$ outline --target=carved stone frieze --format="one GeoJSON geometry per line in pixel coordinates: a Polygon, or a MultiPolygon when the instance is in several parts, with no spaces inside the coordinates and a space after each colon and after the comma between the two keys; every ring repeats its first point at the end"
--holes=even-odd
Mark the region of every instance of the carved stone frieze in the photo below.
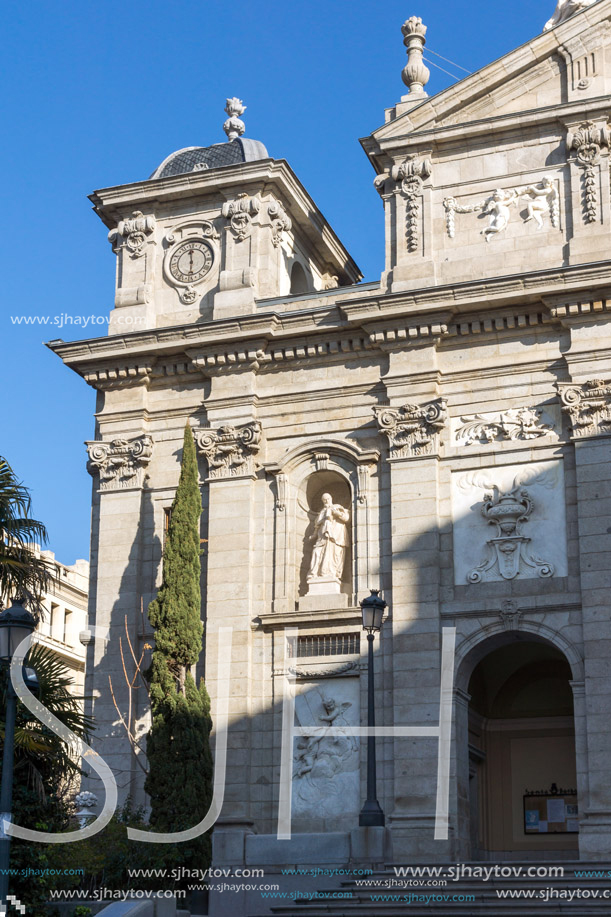
{"type": "Polygon", "coordinates": [[[407,404],[398,409],[387,407],[374,407],[373,409],[380,431],[388,437],[391,453],[390,460],[433,454],[435,450],[437,437],[445,425],[447,418],[447,402],[441,398],[422,406],[407,404]]]}
{"type": "Polygon", "coordinates": [[[290,230],[292,226],[291,220],[280,203],[277,201],[272,201],[267,208],[269,216],[271,220],[272,236],[272,243],[274,247],[278,247],[282,240],[283,233],[290,230]]]}
{"type": "Polygon", "coordinates": [[[563,412],[568,416],[571,435],[576,438],[611,433],[611,384],[601,380],[593,379],[582,384],[566,383],[556,383],[556,387],[560,395],[563,412]]]}
{"type": "Polygon", "coordinates": [[[225,202],[222,206],[222,215],[230,220],[230,227],[237,241],[240,242],[247,238],[251,231],[252,216],[260,212],[261,204],[261,200],[257,197],[251,197],[247,193],[241,192],[235,200],[225,202]]]}
{"type": "Polygon", "coordinates": [[[487,541],[487,555],[470,573],[467,578],[469,583],[478,583],[482,581],[484,574],[496,565],[502,578],[508,580],[513,579],[519,574],[521,563],[536,570],[538,576],[545,578],[553,576],[554,568],[552,564],[529,552],[528,547],[532,539],[521,532],[521,525],[526,522],[535,508],[533,500],[526,489],[521,489],[517,484],[511,491],[501,492],[495,484],[492,493],[486,493],[481,508],[482,515],[489,523],[497,526],[497,536],[487,541]]]}
{"type": "Polygon", "coordinates": [[[99,441],[86,442],[89,458],[87,469],[92,476],[99,475],[100,481],[100,490],[105,491],[136,487],[142,487],[143,482],[144,470],[150,461],[152,454],[153,440],[147,433],[132,440],[118,438],[106,443],[99,441]]]}
{"type": "Polygon", "coordinates": [[[538,408],[529,407],[508,410],[497,414],[465,416],[460,418],[460,426],[456,429],[455,436],[456,443],[460,445],[484,444],[496,441],[511,440],[530,440],[547,435],[554,429],[553,423],[547,423],[542,420],[543,410],[538,408]]]}
{"type": "Polygon", "coordinates": [[[154,233],[156,222],[154,215],[146,216],[139,210],[133,212],[132,217],[119,222],[116,228],[111,230],[107,236],[113,247],[113,251],[117,253],[121,248],[125,247],[132,258],[139,258],[144,254],[147,237],[154,233]]]}
{"type": "Polygon", "coordinates": [[[533,220],[541,231],[545,228],[545,217],[548,216],[552,227],[558,228],[560,220],[559,195],[555,181],[549,176],[544,176],[537,184],[506,189],[498,188],[484,201],[461,205],[454,196],[445,197],[443,204],[446,214],[446,226],[449,237],[454,238],[456,233],[455,214],[479,212],[489,217],[488,225],[482,232],[487,242],[506,230],[511,218],[513,208],[521,215],[523,225],[533,220]],[[525,206],[525,210],[518,211],[520,202],[525,206]]]}
{"type": "Polygon", "coordinates": [[[580,125],[579,129],[567,134],[566,143],[569,154],[574,153],[575,162],[582,168],[583,202],[583,214],[585,223],[592,223],[596,221],[598,216],[598,200],[596,186],[596,169],[602,148],[610,149],[611,133],[608,124],[596,125],[591,120],[580,125]]]}
{"type": "Polygon", "coordinates": [[[260,422],[254,421],[239,427],[224,424],[215,430],[210,428],[200,429],[194,433],[195,442],[200,452],[206,457],[209,467],[209,478],[214,479],[253,475],[255,469],[254,460],[261,448],[262,430],[260,422]]]}

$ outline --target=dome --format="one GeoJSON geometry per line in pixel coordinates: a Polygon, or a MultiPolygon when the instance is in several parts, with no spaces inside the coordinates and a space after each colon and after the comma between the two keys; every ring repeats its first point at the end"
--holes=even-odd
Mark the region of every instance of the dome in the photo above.
{"type": "Polygon", "coordinates": [[[267,150],[263,143],[242,137],[227,142],[217,144],[207,147],[190,147],[179,150],[169,155],[151,175],[149,179],[159,179],[201,170],[213,169],[269,158],[267,150]]]}

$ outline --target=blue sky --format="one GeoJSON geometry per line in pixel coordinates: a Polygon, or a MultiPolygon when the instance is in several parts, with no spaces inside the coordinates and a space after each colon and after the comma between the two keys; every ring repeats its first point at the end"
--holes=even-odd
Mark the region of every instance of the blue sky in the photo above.
{"type": "MultiPolygon", "coordinates": [[[[404,90],[399,74],[406,61],[400,28],[406,17],[420,15],[428,27],[427,47],[473,72],[533,37],[552,14],[556,0],[516,0],[512,3],[452,0],[290,0],[176,1],[34,2],[9,2],[4,5],[2,116],[6,136],[0,152],[5,225],[2,264],[0,451],[32,491],[34,515],[48,525],[51,547],[65,564],[89,555],[91,477],[86,472],[83,440],[92,438],[96,394],[42,345],[57,336],[69,341],[93,334],[51,324],[60,314],[107,316],[113,304],[115,258],[106,239],[107,230],[93,213],[87,195],[97,188],[144,179],[174,149],[223,141],[224,99],[237,94],[246,104],[246,135],[263,141],[274,158],[286,158],[364,272],[366,281],[379,278],[383,264],[383,210],[372,183],[373,172],[357,140],[384,122],[384,109],[397,102],[404,90]],[[49,316],[48,326],[16,325],[10,316],[49,316]]],[[[455,81],[433,66],[428,91],[432,95],[455,81]]],[[[430,53],[431,59],[456,74],[462,73],[430,53]]]]}

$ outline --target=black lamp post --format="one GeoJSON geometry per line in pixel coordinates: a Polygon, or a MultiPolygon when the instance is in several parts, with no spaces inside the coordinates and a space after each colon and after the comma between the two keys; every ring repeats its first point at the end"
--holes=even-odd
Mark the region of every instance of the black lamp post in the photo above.
{"type": "MultiPolygon", "coordinates": [[[[368,728],[371,732],[375,726],[374,679],[374,656],[373,651],[374,633],[379,632],[381,628],[383,615],[387,605],[385,601],[379,597],[379,590],[371,590],[371,594],[360,603],[362,611],[363,629],[367,631],[368,649],[368,728]]],[[[383,827],[385,823],[385,817],[377,799],[376,788],[376,744],[375,735],[369,734],[367,748],[367,797],[359,816],[359,825],[363,827],[383,827]]]]}
{"type": "MultiPolygon", "coordinates": [[[[9,885],[10,836],[4,833],[2,821],[11,819],[13,783],[14,741],[16,710],[16,695],[8,672],[6,709],[5,732],[2,765],[2,774],[0,788],[0,901],[6,903],[9,885]]],[[[17,600],[0,614],[0,664],[8,669],[15,651],[19,644],[35,629],[36,623],[33,617],[24,607],[21,600],[17,600]]]]}

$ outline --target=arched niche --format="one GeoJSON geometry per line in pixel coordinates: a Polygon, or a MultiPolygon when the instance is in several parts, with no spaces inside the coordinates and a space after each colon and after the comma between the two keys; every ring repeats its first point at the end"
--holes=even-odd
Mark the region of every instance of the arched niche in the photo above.
{"type": "Polygon", "coordinates": [[[314,472],[302,481],[297,498],[296,527],[296,542],[301,545],[301,560],[298,583],[298,597],[304,597],[309,591],[308,575],[316,539],[316,520],[323,507],[323,496],[326,492],[331,496],[333,504],[343,507],[349,514],[349,519],[346,525],[346,542],[340,588],[340,593],[352,595],[352,559],[353,501],[352,489],[347,479],[337,471],[329,469],[314,472]]]}
{"type": "Polygon", "coordinates": [[[292,266],[290,276],[290,295],[293,295],[307,293],[310,289],[310,285],[308,282],[308,278],[303,267],[299,262],[295,261],[292,266]]]}
{"type": "MultiPolygon", "coordinates": [[[[379,459],[378,450],[364,450],[349,441],[329,438],[302,443],[285,454],[279,462],[265,464],[275,502],[273,593],[273,611],[293,612],[308,600],[307,577],[311,555],[311,545],[308,540],[314,532],[314,517],[319,512],[323,493],[329,492],[333,501],[347,508],[351,517],[347,524],[349,536],[337,606],[354,604],[357,596],[367,592],[369,575],[378,576],[379,562],[377,519],[370,511],[372,471],[379,459]]],[[[377,494],[373,501],[377,508],[377,494]]]]}

